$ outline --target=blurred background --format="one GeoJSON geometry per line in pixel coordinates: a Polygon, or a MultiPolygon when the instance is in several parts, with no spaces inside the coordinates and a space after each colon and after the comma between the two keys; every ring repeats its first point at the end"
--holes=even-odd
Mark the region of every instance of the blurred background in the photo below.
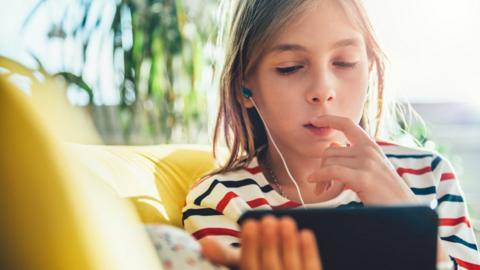
{"type": "MultiPolygon", "coordinates": [[[[72,105],[83,109],[92,119],[105,144],[211,143],[211,134],[217,107],[217,81],[215,75],[224,52],[217,41],[221,36],[220,0],[31,0],[3,1],[4,5],[0,12],[0,55],[16,62],[19,70],[24,67],[50,73],[64,79],[67,86],[65,94],[72,105]]],[[[390,61],[386,86],[392,97],[402,102],[409,102],[425,122],[426,127],[416,123],[409,130],[425,147],[439,151],[451,160],[461,181],[472,215],[477,221],[480,217],[480,182],[476,168],[480,162],[480,53],[480,0],[421,0],[386,1],[364,0],[365,4],[380,41],[390,61]]],[[[23,78],[17,77],[18,85],[29,84],[23,78]]]]}
{"type": "Polygon", "coordinates": [[[425,122],[426,129],[423,135],[413,132],[416,137],[427,137],[423,142],[426,147],[434,148],[448,158],[454,165],[470,207],[470,213],[477,221],[480,217],[480,177],[478,171],[480,160],[480,69],[478,65],[480,58],[480,1],[470,0],[449,1],[445,0],[422,0],[384,1],[364,0],[366,8],[379,39],[390,61],[386,88],[398,101],[408,101],[425,122]]]}

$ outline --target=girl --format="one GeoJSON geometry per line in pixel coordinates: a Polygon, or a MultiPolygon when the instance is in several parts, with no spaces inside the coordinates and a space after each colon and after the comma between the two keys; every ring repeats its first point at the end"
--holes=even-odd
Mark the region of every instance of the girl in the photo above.
{"type": "MultiPolygon", "coordinates": [[[[243,0],[236,5],[230,31],[225,64],[222,72],[220,90],[221,98],[214,138],[214,152],[223,131],[230,155],[226,164],[197,183],[188,194],[183,214],[184,228],[202,242],[216,241],[233,246],[240,246],[239,238],[248,239],[249,232],[259,230],[263,232],[239,252],[253,257],[253,265],[268,266],[279,258],[283,267],[299,263],[299,259],[276,255],[284,253],[289,242],[275,237],[285,222],[271,218],[258,224],[251,222],[241,229],[236,221],[244,211],[257,208],[271,209],[303,206],[308,207],[361,207],[365,205],[424,204],[433,207],[439,215],[439,230],[438,261],[451,263],[462,269],[480,269],[480,256],[466,209],[463,194],[450,163],[437,153],[378,140],[381,134],[386,134],[381,122],[383,111],[384,56],[376,40],[361,2],[353,0],[275,0],[243,0]]],[[[302,233],[293,233],[294,238],[300,240],[302,233]]],[[[291,249],[298,249],[296,244],[291,249]]]]}

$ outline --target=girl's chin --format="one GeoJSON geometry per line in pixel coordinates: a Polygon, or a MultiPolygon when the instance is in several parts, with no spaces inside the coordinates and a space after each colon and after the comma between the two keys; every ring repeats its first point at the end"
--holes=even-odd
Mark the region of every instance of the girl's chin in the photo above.
{"type": "Polygon", "coordinates": [[[329,147],[330,143],[326,142],[322,143],[318,143],[304,144],[303,143],[301,147],[297,146],[295,150],[296,151],[298,156],[301,156],[305,158],[318,159],[323,157],[323,152],[329,147]]]}
{"type": "Polygon", "coordinates": [[[317,148],[326,148],[332,145],[342,146],[346,146],[347,144],[345,139],[334,137],[333,137],[326,139],[322,140],[318,140],[310,141],[311,142],[305,141],[305,143],[306,147],[317,148]]]}
{"type": "Polygon", "coordinates": [[[299,145],[297,143],[296,148],[300,155],[309,156],[307,157],[314,158],[321,158],[323,155],[324,150],[333,145],[339,146],[341,147],[345,147],[349,144],[345,142],[345,139],[337,138],[332,138],[328,140],[316,141],[312,142],[304,141],[299,145]]]}

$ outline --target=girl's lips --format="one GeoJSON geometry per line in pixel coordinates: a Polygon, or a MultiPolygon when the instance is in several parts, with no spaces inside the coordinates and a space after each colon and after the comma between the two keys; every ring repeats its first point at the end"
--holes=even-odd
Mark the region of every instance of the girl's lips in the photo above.
{"type": "Polygon", "coordinates": [[[313,126],[312,124],[308,124],[303,126],[306,128],[314,134],[314,135],[322,137],[326,137],[330,135],[334,132],[334,129],[333,129],[329,127],[319,127],[313,126]]]}

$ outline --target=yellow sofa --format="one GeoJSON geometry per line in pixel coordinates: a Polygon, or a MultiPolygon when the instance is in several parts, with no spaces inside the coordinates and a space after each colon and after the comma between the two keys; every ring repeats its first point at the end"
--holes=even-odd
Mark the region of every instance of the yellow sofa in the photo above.
{"type": "MultiPolygon", "coordinates": [[[[193,145],[123,146],[87,145],[59,142],[59,122],[46,117],[46,112],[33,101],[39,90],[23,91],[9,82],[6,77],[0,74],[0,203],[1,214],[0,237],[2,244],[0,269],[163,269],[141,223],[161,222],[181,226],[181,211],[186,193],[194,180],[215,166],[209,146],[193,145]]],[[[60,123],[69,132],[76,131],[85,132],[73,124],[60,123]]]]}
{"type": "Polygon", "coordinates": [[[205,145],[193,145],[184,144],[145,146],[115,146],[93,145],[70,144],[67,149],[70,154],[76,156],[77,166],[87,174],[108,184],[120,197],[125,198],[132,202],[143,223],[157,223],[170,224],[182,228],[181,211],[184,205],[186,194],[196,179],[215,167],[215,163],[211,151],[211,146],[205,145]]]}

